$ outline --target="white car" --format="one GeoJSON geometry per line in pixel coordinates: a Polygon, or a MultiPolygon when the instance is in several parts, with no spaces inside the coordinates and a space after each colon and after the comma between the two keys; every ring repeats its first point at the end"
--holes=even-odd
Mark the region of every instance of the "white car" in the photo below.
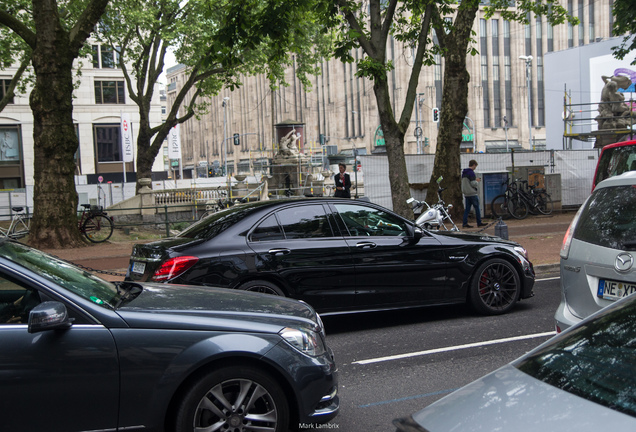
{"type": "Polygon", "coordinates": [[[572,222],[563,240],[560,265],[562,299],[555,315],[556,330],[561,331],[577,323],[588,316],[621,298],[636,292],[636,172],[627,172],[618,176],[612,177],[599,183],[592,194],[581,207],[572,222]]]}

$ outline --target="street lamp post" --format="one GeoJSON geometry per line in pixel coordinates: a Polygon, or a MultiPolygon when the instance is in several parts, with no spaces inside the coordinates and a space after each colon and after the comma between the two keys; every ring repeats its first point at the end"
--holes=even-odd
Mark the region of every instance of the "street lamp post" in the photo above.
{"type": "Polygon", "coordinates": [[[503,116],[504,127],[506,144],[506,152],[509,152],[508,130],[508,121],[506,116],[503,116]]]}
{"type": "Polygon", "coordinates": [[[529,148],[533,150],[532,133],[532,118],[531,95],[531,69],[533,56],[529,55],[530,56],[520,56],[519,59],[524,60],[526,64],[526,78],[527,84],[528,106],[528,121],[529,143],[529,148]]]}

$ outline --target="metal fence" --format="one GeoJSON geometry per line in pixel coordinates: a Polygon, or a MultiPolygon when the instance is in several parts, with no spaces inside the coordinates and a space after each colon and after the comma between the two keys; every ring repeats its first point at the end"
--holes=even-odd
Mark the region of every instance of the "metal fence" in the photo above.
{"type": "MultiPolygon", "coordinates": [[[[474,153],[461,155],[461,168],[467,167],[470,159],[476,159],[479,165],[478,171],[482,173],[508,171],[513,167],[528,166],[543,167],[546,174],[560,173],[561,177],[561,201],[563,206],[580,206],[591,193],[592,181],[600,149],[589,150],[553,150],[526,152],[494,153],[474,153]]],[[[387,157],[381,155],[360,155],[363,173],[359,173],[360,179],[364,178],[364,193],[371,201],[392,209],[387,157]]],[[[101,205],[107,208],[135,195],[135,183],[110,183],[99,185],[76,185],[80,204],[89,203],[101,205]]],[[[11,207],[20,206],[27,207],[29,214],[33,211],[33,186],[27,188],[8,191],[0,191],[0,220],[9,220],[12,214],[11,207]]],[[[428,183],[433,169],[434,155],[410,155],[406,157],[409,183],[428,183]]],[[[153,190],[172,190],[170,189],[217,187],[225,184],[225,178],[203,179],[153,182],[152,186],[153,190]]]]}
{"type": "MultiPolygon", "coordinates": [[[[461,155],[461,168],[467,168],[469,160],[474,159],[479,163],[478,169],[480,173],[511,171],[512,167],[542,167],[546,174],[561,174],[561,200],[562,206],[580,206],[591,193],[592,181],[600,149],[589,150],[554,150],[523,152],[495,153],[473,153],[461,155]]],[[[360,156],[365,174],[365,194],[371,201],[392,209],[392,201],[389,180],[388,163],[386,155],[378,154],[360,156]]],[[[413,184],[424,184],[429,182],[432,172],[435,155],[407,155],[406,159],[409,182],[413,184]]]]}

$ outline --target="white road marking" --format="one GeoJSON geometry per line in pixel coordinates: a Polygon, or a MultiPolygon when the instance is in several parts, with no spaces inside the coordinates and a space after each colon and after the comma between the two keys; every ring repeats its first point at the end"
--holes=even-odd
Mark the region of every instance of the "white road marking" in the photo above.
{"type": "Polygon", "coordinates": [[[557,333],[554,331],[549,332],[527,335],[507,338],[473,343],[455,346],[440,348],[429,350],[402,354],[357,361],[351,363],[363,365],[382,362],[433,354],[439,353],[479,347],[510,342],[543,337],[553,336],[557,333]]]}
{"type": "Polygon", "coordinates": [[[549,278],[545,278],[539,279],[535,279],[535,282],[539,282],[546,281],[557,280],[561,278],[559,277],[553,277],[549,278]]]}

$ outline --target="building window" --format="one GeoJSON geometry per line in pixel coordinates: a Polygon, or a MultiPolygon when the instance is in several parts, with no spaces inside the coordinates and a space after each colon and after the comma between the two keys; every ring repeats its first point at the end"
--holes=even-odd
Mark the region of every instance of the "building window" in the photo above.
{"type": "Polygon", "coordinates": [[[93,45],[92,48],[93,68],[104,68],[113,69],[118,67],[119,61],[119,49],[113,50],[111,47],[102,45],[93,45]]]}
{"type": "Polygon", "coordinates": [[[125,100],[124,81],[95,81],[94,85],[95,91],[95,98],[96,104],[126,104],[125,100]]]}
{"type": "Polygon", "coordinates": [[[485,19],[480,19],[480,46],[482,90],[483,92],[483,105],[484,127],[490,127],[490,104],[488,80],[488,55],[487,32],[487,25],[485,19]]]}
{"type": "Polygon", "coordinates": [[[493,94],[494,123],[494,127],[501,127],[502,123],[502,112],[501,95],[500,64],[499,39],[499,20],[493,19],[491,23],[492,35],[491,34],[492,48],[493,94]]]}
{"type": "Polygon", "coordinates": [[[504,41],[504,70],[505,92],[505,112],[506,122],[504,122],[504,127],[508,127],[514,125],[512,94],[511,47],[510,22],[505,20],[503,24],[504,33],[503,37],[504,41]]]}
{"type": "Polygon", "coordinates": [[[595,11],[594,2],[590,0],[589,5],[589,19],[588,30],[589,28],[588,35],[589,40],[588,38],[589,43],[591,43],[595,41],[595,11]]]}
{"type": "Polygon", "coordinates": [[[0,127],[0,162],[18,163],[21,159],[19,132],[17,127],[0,127]]]}
{"type": "MultiPolygon", "coordinates": [[[[9,79],[0,79],[0,99],[3,99],[8,92],[9,86],[10,88],[11,80],[9,79]]],[[[14,103],[14,99],[13,97],[9,100],[8,104],[12,104],[14,103]]]]}
{"type": "Polygon", "coordinates": [[[120,135],[120,124],[108,124],[106,125],[94,125],[94,136],[97,160],[98,163],[109,162],[122,162],[122,150],[120,135]]]}
{"type": "Polygon", "coordinates": [[[537,59],[536,63],[537,71],[537,122],[538,126],[545,126],[545,111],[544,90],[543,67],[543,52],[542,48],[543,44],[543,40],[542,25],[540,17],[536,17],[536,47],[537,59]]]}
{"type": "Polygon", "coordinates": [[[584,9],[583,0],[579,0],[578,5],[578,17],[580,21],[579,24],[578,28],[578,32],[579,46],[583,46],[585,42],[584,37],[584,21],[585,17],[584,16],[584,9]]]}
{"type": "MultiPolygon", "coordinates": [[[[572,23],[568,22],[567,35],[568,44],[568,48],[572,48],[574,46],[573,25],[572,23]]],[[[573,0],[568,0],[568,7],[567,5],[568,13],[569,15],[573,15],[573,11],[574,7],[573,4],[573,0]]]]}

